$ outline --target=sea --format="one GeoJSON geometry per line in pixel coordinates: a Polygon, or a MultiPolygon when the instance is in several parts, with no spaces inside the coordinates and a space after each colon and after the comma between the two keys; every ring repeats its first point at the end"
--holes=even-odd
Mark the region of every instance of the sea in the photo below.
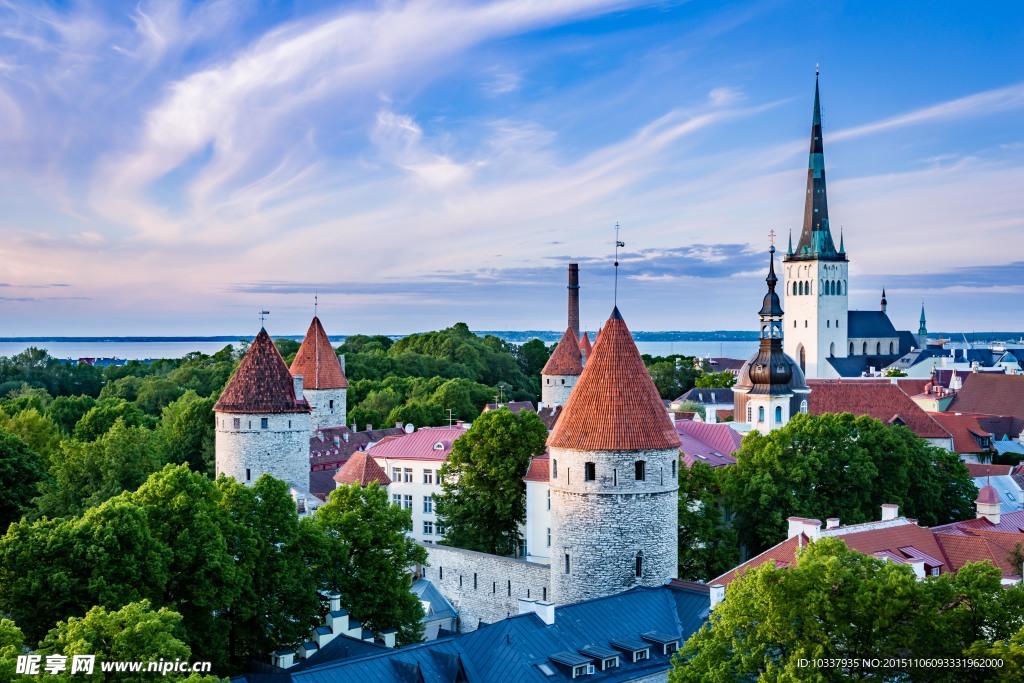
{"type": "MultiPolygon", "coordinates": [[[[227,337],[219,337],[215,339],[188,339],[180,340],[115,338],[103,339],[97,338],[56,339],[37,338],[0,340],[0,356],[13,356],[31,347],[43,349],[55,358],[66,359],[92,358],[132,360],[147,360],[163,358],[179,358],[196,351],[211,355],[229,344],[237,345],[244,340],[227,337]]],[[[757,350],[757,341],[641,341],[636,342],[640,353],[655,356],[666,356],[676,354],[706,357],[747,358],[757,350]]],[[[333,343],[340,344],[343,338],[332,338],[333,343]]],[[[552,333],[557,339],[559,335],[552,333]]]]}

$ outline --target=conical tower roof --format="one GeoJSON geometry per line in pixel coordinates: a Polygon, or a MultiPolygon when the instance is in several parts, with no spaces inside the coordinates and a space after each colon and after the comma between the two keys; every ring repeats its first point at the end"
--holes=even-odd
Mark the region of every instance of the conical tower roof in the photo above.
{"type": "Polygon", "coordinates": [[[584,450],[643,450],[677,448],[680,442],[662,401],[628,329],[616,306],[601,332],[600,344],[596,344],[578,382],[572,392],[548,441],[550,447],[584,450]]]}
{"type": "Polygon", "coordinates": [[[309,412],[308,403],[295,395],[292,375],[266,330],[261,328],[245,356],[229,380],[213,409],[218,412],[239,413],[272,413],[309,412]]]}
{"type": "Polygon", "coordinates": [[[587,333],[584,331],[579,341],[580,350],[585,362],[590,357],[592,350],[592,345],[587,333]]]}
{"type": "Polygon", "coordinates": [[[333,479],[340,484],[347,484],[356,483],[364,487],[375,481],[382,486],[390,485],[391,481],[382,467],[365,451],[356,451],[334,475],[333,479]]]}
{"type": "Polygon", "coordinates": [[[290,369],[292,376],[302,375],[304,389],[334,389],[347,388],[348,384],[339,360],[319,319],[314,316],[290,369]]]}
{"type": "Polygon", "coordinates": [[[572,328],[567,328],[558,344],[542,370],[541,375],[568,375],[577,376],[581,374],[583,370],[581,352],[579,343],[572,328]]]}

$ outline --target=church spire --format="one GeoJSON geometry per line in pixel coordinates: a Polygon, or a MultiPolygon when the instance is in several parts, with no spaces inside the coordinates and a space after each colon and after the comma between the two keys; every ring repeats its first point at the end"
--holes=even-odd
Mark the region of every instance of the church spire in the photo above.
{"type": "Polygon", "coordinates": [[[918,334],[921,335],[927,335],[925,311],[923,303],[922,305],[920,319],[919,331],[918,334]]]}
{"type": "Polygon", "coordinates": [[[887,304],[885,288],[883,287],[882,291],[881,304],[881,310],[884,314],[887,308],[887,304]]]}
{"type": "Polygon", "coordinates": [[[805,203],[804,219],[794,258],[809,258],[829,260],[846,260],[843,251],[837,252],[829,227],[824,162],[821,113],[818,77],[816,71],[815,91],[805,203]]]}

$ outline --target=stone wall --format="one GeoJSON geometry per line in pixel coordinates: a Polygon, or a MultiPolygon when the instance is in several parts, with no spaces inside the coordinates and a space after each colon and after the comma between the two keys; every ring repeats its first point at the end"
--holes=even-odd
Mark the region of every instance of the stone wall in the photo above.
{"type": "Polygon", "coordinates": [[[581,451],[551,448],[551,459],[551,600],[560,605],[617,593],[637,585],[658,586],[677,575],[678,555],[677,538],[678,516],[678,448],[640,451],[581,451]],[[644,461],[644,479],[636,479],[637,461],[644,461]],[[593,465],[593,479],[587,479],[588,462],[593,465]]]}
{"type": "Polygon", "coordinates": [[[303,491],[309,491],[309,455],[310,413],[248,414],[217,412],[215,416],[216,422],[215,446],[216,474],[226,474],[243,483],[253,483],[262,473],[267,473],[303,491]],[[267,428],[262,428],[262,419],[267,419],[267,428]]]}
{"type": "Polygon", "coordinates": [[[579,375],[542,375],[542,402],[546,405],[552,406],[557,405],[565,405],[572,390],[579,378],[579,375]]]}
{"type": "Polygon", "coordinates": [[[475,630],[481,622],[492,623],[518,613],[519,598],[550,599],[549,580],[550,574],[548,566],[515,559],[438,545],[425,544],[429,557],[429,566],[423,569],[423,578],[429,579],[452,604],[459,615],[459,631],[464,632],[475,630]]]}
{"type": "Polygon", "coordinates": [[[312,431],[329,427],[343,426],[346,424],[347,414],[346,398],[347,390],[343,388],[335,389],[324,389],[320,390],[303,388],[303,396],[311,408],[311,427],[312,431]]]}

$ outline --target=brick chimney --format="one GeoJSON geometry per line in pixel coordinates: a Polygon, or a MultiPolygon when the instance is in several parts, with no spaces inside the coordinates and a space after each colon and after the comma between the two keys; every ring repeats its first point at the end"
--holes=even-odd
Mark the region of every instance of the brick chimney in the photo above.
{"type": "Polygon", "coordinates": [[[295,396],[295,400],[300,401],[304,399],[303,392],[303,375],[294,375],[293,378],[293,387],[295,396]]]}
{"type": "Polygon", "coordinates": [[[580,336],[579,293],[579,267],[577,263],[570,263],[568,274],[568,325],[572,330],[577,340],[580,336]]]}

